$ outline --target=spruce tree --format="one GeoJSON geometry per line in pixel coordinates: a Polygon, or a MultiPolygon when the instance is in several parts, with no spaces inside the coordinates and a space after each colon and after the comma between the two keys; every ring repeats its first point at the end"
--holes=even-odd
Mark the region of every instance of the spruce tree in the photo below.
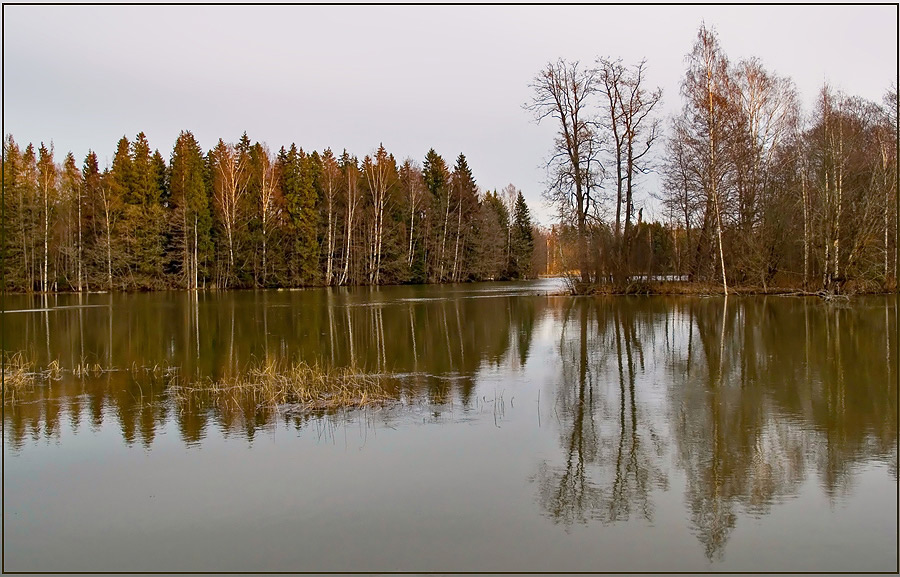
{"type": "Polygon", "coordinates": [[[513,278],[526,278],[531,275],[530,265],[534,244],[530,212],[521,192],[519,190],[515,204],[513,222],[511,255],[513,260],[513,278]]]}
{"type": "Polygon", "coordinates": [[[171,158],[169,177],[170,201],[171,205],[170,218],[172,234],[172,241],[170,245],[170,256],[173,272],[177,275],[179,285],[192,289],[199,288],[200,282],[204,277],[202,267],[210,247],[210,229],[212,223],[206,178],[206,169],[201,148],[191,132],[181,132],[175,144],[171,158]]]}
{"type": "Polygon", "coordinates": [[[310,285],[318,282],[318,244],[317,240],[318,218],[316,210],[317,198],[314,182],[315,169],[311,158],[293,144],[287,153],[282,149],[279,154],[279,167],[281,175],[281,190],[286,206],[290,222],[289,231],[291,239],[291,259],[292,283],[298,285],[310,285]]]}

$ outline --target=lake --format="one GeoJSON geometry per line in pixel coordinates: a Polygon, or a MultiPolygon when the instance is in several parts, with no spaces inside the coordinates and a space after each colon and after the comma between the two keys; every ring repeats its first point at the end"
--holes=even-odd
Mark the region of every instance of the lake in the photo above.
{"type": "Polygon", "coordinates": [[[325,571],[418,572],[897,571],[898,310],[896,297],[868,296],[837,303],[799,297],[561,297],[558,279],[523,282],[285,291],[5,296],[3,349],[21,352],[39,368],[58,363],[51,379],[3,405],[4,565],[5,571],[325,571]],[[234,378],[255,361],[299,361],[384,375],[396,402],[361,409],[301,414],[236,398],[233,402],[186,400],[172,393],[173,383],[234,378]]]}

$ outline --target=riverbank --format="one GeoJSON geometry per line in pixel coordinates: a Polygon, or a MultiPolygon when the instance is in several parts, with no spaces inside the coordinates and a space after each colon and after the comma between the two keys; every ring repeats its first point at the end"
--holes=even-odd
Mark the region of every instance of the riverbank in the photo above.
{"type": "MultiPolygon", "coordinates": [[[[608,283],[582,283],[578,281],[568,281],[569,294],[578,295],[610,295],[679,296],[725,296],[726,292],[722,284],[680,281],[636,281],[623,285],[608,283]]],[[[731,296],[737,295],[746,296],[813,296],[827,299],[848,297],[858,295],[894,294],[896,290],[892,283],[885,285],[873,283],[849,283],[836,289],[828,290],[810,290],[789,286],[767,286],[745,285],[729,286],[727,294],[731,296]]]]}

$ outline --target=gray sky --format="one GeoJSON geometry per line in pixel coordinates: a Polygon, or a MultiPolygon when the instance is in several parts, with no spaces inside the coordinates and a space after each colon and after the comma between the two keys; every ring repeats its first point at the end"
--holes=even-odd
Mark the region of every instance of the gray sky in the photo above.
{"type": "MultiPolygon", "coordinates": [[[[206,150],[220,138],[233,142],[246,130],[252,140],[265,142],[273,149],[295,142],[306,150],[345,149],[361,158],[382,143],[399,161],[409,156],[420,162],[432,146],[452,165],[459,152],[464,152],[480,187],[499,190],[510,182],[521,188],[539,220],[548,225],[554,213],[541,205],[546,160],[552,143],[553,125],[536,125],[522,106],[531,97],[529,82],[545,63],[558,57],[590,63],[598,56],[622,57],[629,64],[647,58],[649,83],[663,88],[665,118],[680,110],[679,84],[701,20],[717,30],[722,48],[731,61],[756,55],[768,69],[795,80],[807,112],[824,81],[850,94],[879,102],[897,75],[897,6],[692,7],[672,6],[359,7],[267,6],[4,6],[4,132],[21,144],[54,141],[58,160],[71,149],[80,165],[89,148],[96,150],[102,163],[110,161],[118,138],[143,131],[167,160],[180,130],[191,130],[206,150]]],[[[646,179],[644,190],[658,186],[656,178],[646,179]]]]}

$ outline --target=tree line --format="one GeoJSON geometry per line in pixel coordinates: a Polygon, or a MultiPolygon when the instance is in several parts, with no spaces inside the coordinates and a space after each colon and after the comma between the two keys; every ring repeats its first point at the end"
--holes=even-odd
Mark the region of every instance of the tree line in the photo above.
{"type": "Polygon", "coordinates": [[[383,146],[361,160],[345,151],[336,156],[331,150],[308,153],[293,144],[274,153],[263,143],[252,143],[245,132],[235,144],[221,140],[205,153],[192,133],[184,130],[177,139],[167,162],[159,150],[152,151],[145,133],[119,140],[111,165],[101,169],[96,152],[90,150],[80,167],[70,151],[58,165],[52,144],[20,147],[9,134],[3,148],[3,265],[5,290],[30,292],[278,287],[448,282],[524,278],[536,274],[533,259],[536,230],[522,192],[510,184],[501,191],[480,191],[463,153],[452,167],[432,148],[421,165],[410,159],[399,164],[383,146]]]}
{"type": "Polygon", "coordinates": [[[548,166],[551,184],[547,196],[560,211],[560,225],[553,231],[550,269],[576,271],[579,290],[594,290],[599,284],[625,291],[639,279],[650,280],[664,273],[703,283],[719,282],[726,292],[735,285],[768,289],[773,286],[826,290],[889,290],[897,285],[897,91],[893,85],[880,105],[823,85],[812,111],[804,114],[794,82],[769,70],[755,57],[735,62],[728,60],[714,31],[700,25],[681,85],[682,110],[665,127],[657,111],[663,93],[646,85],[646,61],[632,65],[602,57],[592,67],[562,60],[550,63],[533,79],[533,98],[527,106],[539,123],[548,118],[559,129],[548,166]],[[649,191],[659,202],[663,212],[658,222],[646,223],[634,197],[644,176],[653,170],[662,176],[659,190],[649,191]],[[650,149],[663,147],[651,164],[650,149]]]}

